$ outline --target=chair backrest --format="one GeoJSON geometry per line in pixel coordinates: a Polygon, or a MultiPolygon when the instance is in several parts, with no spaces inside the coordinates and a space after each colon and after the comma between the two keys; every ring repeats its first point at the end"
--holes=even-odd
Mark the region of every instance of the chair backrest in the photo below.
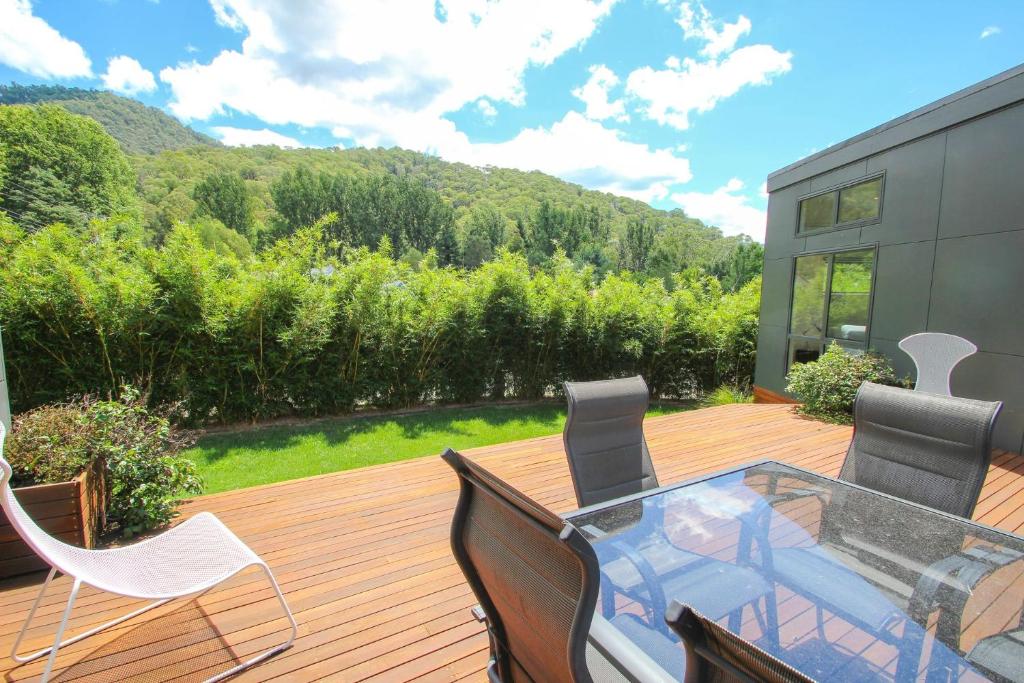
{"type": "Polygon", "coordinates": [[[583,507],[658,487],[658,482],[643,433],[643,420],[649,404],[649,390],[641,376],[629,378],[588,382],[565,382],[564,387],[568,402],[568,412],[563,434],[563,440],[578,504],[583,507]]]}
{"type": "Polygon", "coordinates": [[[666,620],[671,628],[683,639],[687,652],[684,683],[699,683],[722,680],[737,680],[743,683],[815,683],[812,679],[751,643],[734,634],[687,605],[674,600],[666,612],[666,620]]]}
{"type": "Polygon", "coordinates": [[[6,434],[5,426],[0,422],[0,505],[8,521],[25,543],[45,561],[63,573],[77,575],[75,569],[80,559],[87,556],[90,551],[66,544],[54,538],[41,528],[36,523],[25,511],[14,494],[11,485],[13,473],[12,467],[3,457],[3,450],[6,434]]]}
{"type": "Polygon", "coordinates": [[[917,378],[914,390],[951,396],[950,379],[953,370],[959,362],[977,352],[977,347],[972,342],[956,335],[926,332],[908,336],[899,342],[899,347],[911,357],[917,369],[917,378]]]}
{"type": "Polygon", "coordinates": [[[839,476],[843,480],[969,519],[974,510],[990,464],[992,429],[1003,403],[936,395],[866,382],[858,390],[854,410],[854,434],[839,476]]]}
{"type": "Polygon", "coordinates": [[[586,662],[586,643],[596,605],[599,582],[598,560],[591,546],[577,529],[478,465],[450,449],[441,456],[459,474],[460,495],[451,530],[451,541],[454,555],[487,616],[492,636],[497,669],[503,683],[526,681],[549,681],[553,683],[591,682],[586,662]]]}

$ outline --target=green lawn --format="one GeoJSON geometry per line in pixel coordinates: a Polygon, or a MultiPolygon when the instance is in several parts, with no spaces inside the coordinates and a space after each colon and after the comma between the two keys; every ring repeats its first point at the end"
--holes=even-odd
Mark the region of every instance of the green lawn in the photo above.
{"type": "MultiPolygon", "coordinates": [[[[460,450],[561,432],[566,412],[560,404],[544,404],[435,410],[407,415],[341,418],[302,426],[282,426],[208,435],[185,454],[196,463],[206,494],[424,456],[438,456],[447,446],[460,450]]],[[[652,406],[648,415],[657,415],[683,410],[681,406],[652,406]]]]}

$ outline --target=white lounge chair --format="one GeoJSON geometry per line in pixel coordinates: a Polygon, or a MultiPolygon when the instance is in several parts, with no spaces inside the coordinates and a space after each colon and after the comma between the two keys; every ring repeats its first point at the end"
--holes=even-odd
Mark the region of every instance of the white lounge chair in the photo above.
{"type": "Polygon", "coordinates": [[[899,342],[899,347],[912,358],[917,369],[917,379],[914,390],[930,393],[951,396],[950,379],[952,371],[959,362],[977,352],[977,346],[970,341],[955,335],[943,333],[926,332],[908,336],[899,342]]]}
{"type": "Polygon", "coordinates": [[[247,568],[256,566],[262,569],[274,590],[291,627],[288,641],[207,680],[218,681],[256,664],[290,647],[297,634],[297,624],[268,565],[212,514],[204,512],[157,536],[126,547],[103,550],[89,550],[62,543],[43,531],[25,512],[15,497],[10,484],[13,469],[2,456],[5,428],[0,422],[0,504],[10,523],[24,541],[50,565],[51,569],[12,648],[11,658],[20,663],[27,663],[50,655],[41,680],[45,683],[51,674],[59,648],[80,641],[175,599],[202,594],[247,568]],[[117,595],[154,602],[119,618],[66,640],[62,639],[79,590],[83,583],[117,595]],[[53,646],[25,656],[18,655],[18,650],[40,603],[57,572],[71,576],[74,581],[53,646]]]}

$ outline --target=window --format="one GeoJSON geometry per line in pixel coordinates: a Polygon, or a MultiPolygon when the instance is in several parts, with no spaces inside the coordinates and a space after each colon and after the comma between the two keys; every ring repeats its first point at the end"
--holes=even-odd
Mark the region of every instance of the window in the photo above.
{"type": "Polygon", "coordinates": [[[867,345],[875,249],[860,249],[828,254],[813,254],[796,258],[789,337],[788,365],[816,360],[827,345],[835,341],[855,354],[863,352],[867,345]]]}
{"type": "Polygon", "coordinates": [[[880,213],[882,186],[882,176],[803,199],[800,203],[798,233],[869,221],[879,218],[880,213]]]}

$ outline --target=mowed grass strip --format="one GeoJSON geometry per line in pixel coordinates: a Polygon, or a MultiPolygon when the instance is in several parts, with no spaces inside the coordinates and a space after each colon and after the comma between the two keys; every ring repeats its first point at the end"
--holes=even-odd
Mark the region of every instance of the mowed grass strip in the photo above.
{"type": "MultiPolygon", "coordinates": [[[[204,483],[204,493],[213,493],[425,456],[436,456],[449,446],[459,450],[559,433],[565,423],[565,406],[553,403],[436,409],[406,414],[357,417],[350,416],[303,425],[284,425],[206,435],[184,454],[195,462],[204,483]]],[[[654,416],[688,409],[681,405],[652,405],[647,415],[654,416]]]]}

